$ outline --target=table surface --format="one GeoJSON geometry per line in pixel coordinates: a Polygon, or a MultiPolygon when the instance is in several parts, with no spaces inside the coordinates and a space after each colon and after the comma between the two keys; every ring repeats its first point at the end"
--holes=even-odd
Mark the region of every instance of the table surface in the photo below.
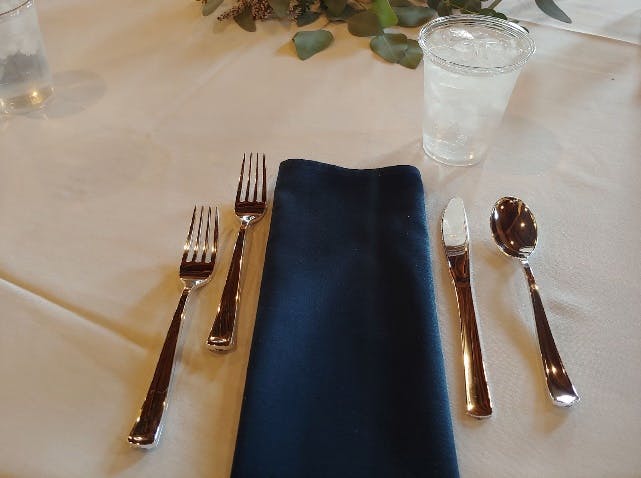
{"type": "Polygon", "coordinates": [[[279,161],[299,156],[358,169],[410,163],[420,169],[424,181],[440,327],[459,463],[462,477],[633,477],[641,471],[641,376],[637,368],[641,360],[641,256],[638,238],[641,230],[641,10],[634,0],[609,2],[606,13],[584,1],[558,1],[575,22],[569,26],[544,17],[530,1],[505,1],[505,11],[526,22],[538,47],[519,79],[488,160],[472,168],[449,168],[425,159],[420,148],[422,73],[382,62],[368,49],[368,39],[351,37],[342,24],[328,27],[337,38],[331,48],[304,62],[297,59],[290,39],[296,28],[277,22],[262,23],[253,35],[201,15],[197,2],[176,0],[110,1],[53,0],[39,4],[41,23],[57,90],[55,100],[41,113],[0,119],[0,477],[222,477],[229,476],[270,217],[251,232],[240,317],[238,350],[215,356],[203,346],[219,300],[238,224],[231,209],[242,152],[266,152],[272,193],[279,161]],[[180,291],[177,268],[190,210],[196,202],[221,206],[221,254],[214,281],[191,300],[163,439],[154,451],[130,450],[125,439],[145,392],[180,291]],[[527,287],[517,262],[500,255],[489,234],[489,212],[495,200],[505,194],[522,197],[537,215],[540,237],[532,261],[556,342],[583,401],[573,409],[554,408],[546,394],[527,287]],[[458,315],[440,243],[439,216],[453,195],[462,196],[468,211],[476,305],[496,415],[479,422],[465,415],[458,315]]]}

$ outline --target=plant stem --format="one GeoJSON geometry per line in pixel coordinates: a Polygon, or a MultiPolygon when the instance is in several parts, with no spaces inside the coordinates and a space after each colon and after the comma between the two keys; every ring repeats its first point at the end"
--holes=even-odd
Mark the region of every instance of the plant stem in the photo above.
{"type": "Polygon", "coordinates": [[[494,0],[489,6],[488,8],[491,9],[495,9],[498,4],[500,4],[502,0],[494,0]]]}
{"type": "Polygon", "coordinates": [[[368,8],[368,7],[364,5],[364,4],[357,0],[353,0],[355,4],[356,4],[362,8],[363,10],[367,10],[368,8]]]}

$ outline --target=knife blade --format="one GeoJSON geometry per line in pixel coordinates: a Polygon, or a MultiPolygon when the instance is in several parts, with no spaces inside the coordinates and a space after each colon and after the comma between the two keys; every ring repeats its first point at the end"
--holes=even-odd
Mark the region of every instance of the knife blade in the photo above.
{"type": "Polygon", "coordinates": [[[445,253],[456,294],[461,330],[461,337],[465,380],[466,402],[467,414],[477,418],[486,418],[492,415],[492,405],[485,370],[478,331],[471,286],[469,243],[469,234],[464,204],[462,198],[454,197],[449,202],[443,213],[441,223],[442,237],[445,253]]]}

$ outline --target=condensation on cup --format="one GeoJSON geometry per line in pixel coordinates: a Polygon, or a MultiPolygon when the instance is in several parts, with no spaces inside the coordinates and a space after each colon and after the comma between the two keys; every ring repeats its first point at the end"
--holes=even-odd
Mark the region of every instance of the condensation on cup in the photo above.
{"type": "Polygon", "coordinates": [[[464,166],[475,164],[484,159],[493,140],[506,108],[517,78],[521,70],[535,50],[535,44],[525,29],[511,22],[496,18],[477,15],[456,15],[435,19],[424,26],[419,33],[419,43],[424,53],[423,149],[428,157],[447,165],[464,166]]]}

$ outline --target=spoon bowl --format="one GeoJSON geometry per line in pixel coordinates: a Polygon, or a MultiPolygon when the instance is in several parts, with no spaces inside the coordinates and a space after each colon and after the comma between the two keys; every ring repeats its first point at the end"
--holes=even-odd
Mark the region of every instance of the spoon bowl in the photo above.
{"type": "Polygon", "coordinates": [[[502,197],[495,205],[492,211],[490,223],[492,232],[494,239],[501,251],[510,256],[522,259],[527,258],[533,251],[536,246],[537,240],[537,224],[534,216],[523,201],[514,197],[502,197]]]}
{"type": "Polygon", "coordinates": [[[566,371],[554,341],[538,289],[527,258],[533,251],[537,242],[537,225],[534,215],[522,200],[514,197],[503,197],[497,201],[491,213],[490,222],[493,237],[500,250],[507,255],[519,259],[523,267],[528,282],[545,376],[549,393],[555,405],[565,407],[573,405],[579,401],[579,397],[574,388],[566,371]]]}

